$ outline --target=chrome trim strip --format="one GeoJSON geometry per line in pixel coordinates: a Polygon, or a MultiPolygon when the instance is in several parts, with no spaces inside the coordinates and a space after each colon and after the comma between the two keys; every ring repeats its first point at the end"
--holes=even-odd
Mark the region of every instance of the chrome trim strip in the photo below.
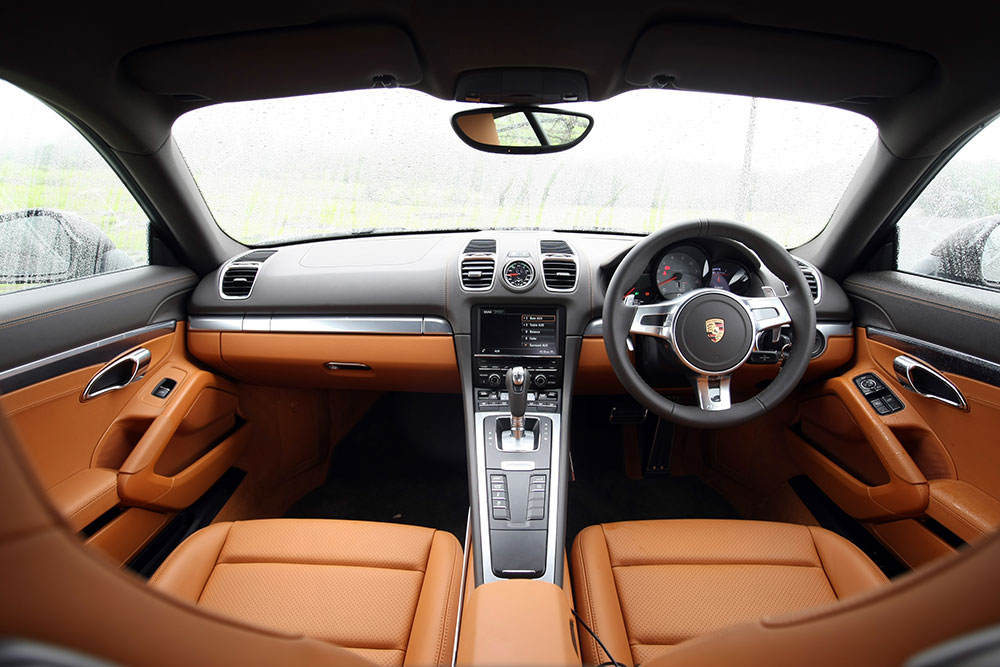
{"type": "MultiPolygon", "coordinates": [[[[817,322],[817,330],[827,337],[836,336],[849,336],[853,334],[853,322],[817,322]]],[[[603,320],[599,318],[589,322],[585,328],[583,334],[584,337],[603,337],[603,320]]]]}
{"type": "Polygon", "coordinates": [[[852,336],[854,328],[853,322],[818,322],[816,329],[826,337],[841,336],[852,336]]]}
{"type": "MultiPolygon", "coordinates": [[[[545,572],[540,578],[534,580],[555,583],[555,574],[564,552],[564,545],[557,545],[556,533],[559,509],[558,504],[560,483],[562,483],[560,472],[561,452],[561,413],[535,413],[527,412],[525,417],[547,418],[552,420],[552,430],[548,471],[549,479],[549,495],[548,502],[545,572]]],[[[490,523],[489,511],[490,505],[487,478],[484,426],[486,419],[491,416],[508,417],[510,412],[475,412],[476,433],[477,481],[481,543],[476,545],[483,564],[483,583],[507,580],[496,577],[492,570],[491,550],[489,545],[490,523]]]]}
{"type": "Polygon", "coordinates": [[[872,327],[865,329],[869,339],[889,345],[921,360],[942,372],[951,373],[1000,387],[1000,364],[902,334],[872,327]]]}
{"type": "Polygon", "coordinates": [[[132,348],[176,329],[176,320],[172,320],[154,324],[93,342],[10,369],[0,373],[0,393],[8,393],[54,377],[99,363],[106,363],[132,348]]]}
{"type": "Polygon", "coordinates": [[[405,316],[332,316],[322,317],[300,316],[269,316],[236,315],[232,316],[190,316],[189,325],[192,331],[226,331],[301,333],[340,333],[408,335],[452,335],[451,325],[444,319],[437,317],[405,316]]]}

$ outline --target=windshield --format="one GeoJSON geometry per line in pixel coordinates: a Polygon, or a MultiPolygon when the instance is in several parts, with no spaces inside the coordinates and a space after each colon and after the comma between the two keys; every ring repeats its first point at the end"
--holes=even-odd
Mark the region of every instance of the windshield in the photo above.
{"type": "Polygon", "coordinates": [[[330,237],[372,232],[477,229],[549,229],[648,233],[670,222],[705,217],[729,219],[750,224],[791,248],[806,242],[822,230],[876,136],[875,125],[864,116],[833,108],[765,99],[663,90],[636,90],[605,101],[566,105],[595,118],[593,130],[581,144],[567,151],[545,155],[507,155],[479,152],[464,144],[451,129],[452,114],[478,106],[438,99],[417,91],[402,88],[354,91],[282,99],[213,105],[184,115],[174,124],[175,139],[220,227],[231,237],[250,245],[314,237],[330,237]]]}

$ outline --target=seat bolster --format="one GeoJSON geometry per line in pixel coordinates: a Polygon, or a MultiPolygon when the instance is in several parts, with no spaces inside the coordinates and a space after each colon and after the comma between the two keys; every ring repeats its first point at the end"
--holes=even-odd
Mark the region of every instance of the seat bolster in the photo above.
{"type": "Polygon", "coordinates": [[[149,584],[156,588],[193,603],[197,603],[212,573],[216,566],[233,524],[232,522],[224,522],[211,525],[194,533],[175,549],[151,578],[149,584]]]}
{"type": "Polygon", "coordinates": [[[463,553],[459,542],[452,534],[437,530],[433,536],[418,602],[410,633],[404,665],[446,665],[451,663],[457,620],[463,563],[463,553]]]}
{"type": "Polygon", "coordinates": [[[810,526],[809,530],[812,536],[816,550],[825,572],[838,599],[865,592],[885,584],[888,580],[879,568],[855,545],[835,534],[822,528],[810,526]]]}
{"type": "MultiPolygon", "coordinates": [[[[585,529],[578,534],[572,550],[572,557],[575,583],[574,590],[577,611],[588,625],[598,636],[616,660],[624,664],[632,664],[632,655],[626,631],[603,527],[596,524],[585,529]]],[[[593,638],[581,628],[579,633],[584,663],[595,665],[609,660],[593,638]]]]}

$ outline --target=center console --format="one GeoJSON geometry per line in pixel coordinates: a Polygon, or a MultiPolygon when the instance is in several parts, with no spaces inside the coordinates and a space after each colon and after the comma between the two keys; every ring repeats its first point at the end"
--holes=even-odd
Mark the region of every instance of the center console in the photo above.
{"type": "Polygon", "coordinates": [[[474,306],[472,337],[478,500],[483,582],[524,578],[554,581],[557,560],[563,557],[562,544],[557,545],[558,491],[562,481],[561,407],[564,374],[565,312],[560,306],[474,306]]]}

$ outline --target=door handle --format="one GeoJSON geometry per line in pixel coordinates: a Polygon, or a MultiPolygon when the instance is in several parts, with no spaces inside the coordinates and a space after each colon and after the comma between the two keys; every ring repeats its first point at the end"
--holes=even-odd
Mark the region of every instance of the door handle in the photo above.
{"type": "Polygon", "coordinates": [[[949,380],[940,373],[927,365],[908,356],[900,355],[894,359],[893,366],[897,379],[904,388],[927,398],[936,400],[961,410],[968,411],[968,405],[960,390],[949,380]]]}
{"type": "Polygon", "coordinates": [[[89,382],[83,393],[82,400],[86,401],[101,395],[124,387],[142,378],[148,368],[151,358],[151,352],[145,348],[139,348],[116,359],[104,366],[89,382]]]}

